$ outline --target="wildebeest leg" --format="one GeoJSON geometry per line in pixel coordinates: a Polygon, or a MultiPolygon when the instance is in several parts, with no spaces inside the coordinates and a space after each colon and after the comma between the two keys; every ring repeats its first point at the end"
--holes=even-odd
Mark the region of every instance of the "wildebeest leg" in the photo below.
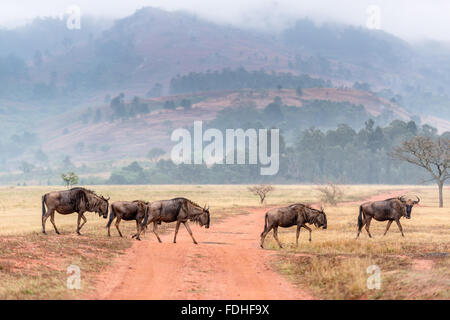
{"type": "Polygon", "coordinates": [[[365,228],[370,238],[372,238],[371,234],[369,230],[372,217],[367,217],[365,220],[365,228]]]}
{"type": "Polygon", "coordinates": [[[298,240],[300,233],[301,225],[297,225],[296,236],[296,245],[298,248],[298,240]]]}
{"type": "Polygon", "coordinates": [[[118,217],[116,219],[116,224],[115,222],[116,229],[117,229],[120,236],[120,237],[124,237],[123,236],[119,228],[119,226],[121,219],[122,218],[118,217]]]}
{"type": "Polygon", "coordinates": [[[184,221],[184,226],[185,226],[192,239],[194,243],[194,244],[198,244],[194,237],[192,232],[189,226],[187,220],[185,223],[184,221]]]}
{"type": "Polygon", "coordinates": [[[394,220],[389,220],[387,226],[386,227],[386,231],[385,229],[384,235],[386,235],[393,221],[394,220]]]}
{"type": "Polygon", "coordinates": [[[133,237],[131,238],[136,238],[136,239],[140,240],[140,226],[139,228],[140,222],[139,223],[137,219],[136,221],[136,226],[137,230],[135,234],[131,236],[133,237]]]}
{"type": "Polygon", "coordinates": [[[397,220],[399,219],[395,220],[397,224],[400,231],[401,231],[402,237],[404,237],[404,233],[403,232],[402,227],[399,220],[397,220]]]}
{"type": "Polygon", "coordinates": [[[272,225],[268,225],[270,226],[266,229],[268,230],[263,231],[261,235],[260,245],[262,249],[263,248],[263,244],[266,236],[272,229],[272,225]]]}
{"type": "Polygon", "coordinates": [[[87,221],[86,216],[85,218],[84,214],[85,213],[81,214],[81,218],[83,219],[83,223],[80,225],[79,230],[80,232],[81,229],[87,221]]]}
{"type": "Polygon", "coordinates": [[[51,211],[50,218],[50,220],[54,227],[56,233],[59,234],[60,234],[60,233],[57,228],[54,220],[54,211],[51,211]]]}
{"type": "Polygon", "coordinates": [[[357,234],[356,239],[358,239],[362,229],[364,226],[366,221],[365,220],[364,218],[363,221],[360,227],[358,227],[358,231],[357,234]]]}
{"type": "Polygon", "coordinates": [[[82,213],[78,213],[77,224],[77,234],[80,235],[81,235],[80,230],[80,224],[82,213]]]}
{"type": "Polygon", "coordinates": [[[163,243],[162,242],[159,236],[156,231],[157,231],[157,223],[159,222],[155,221],[153,223],[153,232],[156,236],[159,242],[159,243],[163,243]]]}
{"type": "Polygon", "coordinates": [[[304,224],[302,225],[300,225],[309,231],[309,240],[311,243],[312,239],[311,237],[312,231],[312,229],[307,226],[304,224]]]}
{"type": "Polygon", "coordinates": [[[42,222],[43,234],[46,234],[45,227],[46,221],[50,215],[54,212],[54,209],[51,209],[46,212],[46,213],[42,218],[42,222]]]}
{"type": "Polygon", "coordinates": [[[274,237],[278,244],[281,249],[282,247],[282,246],[278,238],[278,227],[276,226],[277,227],[273,227],[273,233],[274,237]]]}
{"type": "Polygon", "coordinates": [[[134,238],[135,238],[140,241],[141,240],[140,237],[141,230],[140,227],[140,221],[136,220],[136,227],[137,229],[136,233],[131,237],[134,238]]]}
{"type": "Polygon", "coordinates": [[[176,239],[179,228],[181,222],[179,221],[177,221],[175,229],[174,239],[173,242],[176,243],[176,239]]]}

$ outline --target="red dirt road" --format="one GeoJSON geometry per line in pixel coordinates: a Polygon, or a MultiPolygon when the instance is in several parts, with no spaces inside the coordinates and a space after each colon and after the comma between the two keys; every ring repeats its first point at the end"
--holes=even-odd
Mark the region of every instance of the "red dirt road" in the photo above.
{"type": "Polygon", "coordinates": [[[176,244],[172,243],[173,239],[173,231],[161,236],[163,243],[158,243],[153,233],[147,231],[143,241],[134,243],[130,249],[114,263],[113,270],[109,270],[101,276],[95,294],[88,299],[262,299],[312,299],[313,297],[306,292],[296,287],[270,268],[270,261],[274,254],[272,251],[260,250],[258,240],[263,227],[264,215],[267,209],[253,209],[251,214],[234,216],[216,224],[212,224],[209,230],[190,223],[190,226],[199,245],[194,245],[186,229],[181,225],[176,244]]]}

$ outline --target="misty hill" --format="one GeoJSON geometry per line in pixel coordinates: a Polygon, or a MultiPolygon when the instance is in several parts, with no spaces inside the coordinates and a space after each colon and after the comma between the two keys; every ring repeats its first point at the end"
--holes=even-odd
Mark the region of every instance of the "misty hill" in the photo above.
{"type": "Polygon", "coordinates": [[[65,22],[57,19],[42,19],[16,30],[4,30],[0,32],[0,43],[4,44],[0,53],[0,96],[9,100],[23,100],[47,104],[52,103],[76,105],[88,99],[103,97],[109,90],[133,90],[139,95],[143,95],[157,83],[162,84],[162,94],[169,93],[170,79],[194,72],[203,72],[243,67],[250,71],[263,69],[269,72],[288,72],[299,75],[306,74],[330,80],[336,85],[351,85],[355,82],[367,82],[373,90],[389,89],[405,97],[405,107],[415,112],[428,112],[434,116],[450,119],[448,93],[448,67],[442,67],[450,51],[446,47],[429,45],[413,46],[398,38],[381,31],[338,25],[317,25],[307,20],[301,20],[295,25],[277,34],[272,34],[215,24],[184,12],[168,12],[153,8],[143,8],[131,16],[115,21],[110,28],[108,22],[83,21],[81,30],[67,30],[65,22]],[[406,99],[412,93],[423,96],[430,95],[442,96],[434,106],[419,106],[412,102],[418,99],[406,99]]]}
{"type": "Polygon", "coordinates": [[[195,120],[203,120],[205,127],[219,128],[278,127],[284,132],[289,143],[303,130],[313,127],[325,129],[331,129],[342,123],[346,123],[355,128],[361,128],[369,118],[377,120],[377,124],[384,125],[395,119],[410,121],[413,115],[397,104],[369,92],[350,89],[312,88],[302,90],[301,97],[295,89],[210,91],[191,94],[182,94],[149,99],[139,98],[130,99],[125,96],[119,100],[122,105],[114,108],[114,102],[84,109],[81,113],[72,111],[57,117],[53,126],[40,128],[36,131],[43,142],[41,150],[59,160],[69,154],[74,162],[95,161],[145,157],[151,148],[161,148],[168,152],[174,144],[170,140],[170,133],[177,128],[191,128],[195,120]],[[183,107],[183,101],[188,101],[189,107],[183,107]]]}
{"type": "Polygon", "coordinates": [[[449,48],[435,43],[410,44],[384,32],[340,25],[317,25],[307,20],[299,20],[296,25],[276,34],[216,24],[183,12],[168,12],[152,8],[143,8],[130,16],[116,21],[82,20],[81,30],[70,30],[65,27],[65,21],[57,19],[37,19],[31,24],[17,29],[0,31],[0,151],[0,168],[19,170],[22,161],[32,162],[47,158],[50,163],[71,159],[76,162],[117,161],[144,156],[152,148],[168,149],[170,133],[176,128],[192,126],[193,120],[202,119],[220,128],[222,124],[262,127],[278,126],[283,130],[287,143],[291,143],[300,132],[312,126],[325,130],[332,129],[341,124],[347,124],[359,130],[372,117],[378,125],[386,125],[393,120],[414,121],[419,125],[430,124],[443,132],[450,129],[449,66],[449,48]]]}

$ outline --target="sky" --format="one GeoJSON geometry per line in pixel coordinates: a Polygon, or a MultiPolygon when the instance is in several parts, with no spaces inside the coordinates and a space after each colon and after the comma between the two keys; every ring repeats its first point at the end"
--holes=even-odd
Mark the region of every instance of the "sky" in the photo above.
{"type": "Polygon", "coordinates": [[[428,39],[450,42],[450,1],[445,0],[307,0],[158,0],[40,0],[1,0],[0,7],[0,26],[9,28],[24,24],[39,16],[60,16],[72,6],[77,6],[83,14],[112,18],[120,18],[132,14],[138,9],[147,6],[151,6],[171,11],[178,10],[184,10],[212,21],[234,25],[240,27],[263,28],[271,30],[278,30],[291,24],[297,19],[307,17],[319,23],[328,22],[336,22],[365,27],[378,28],[409,41],[428,39]]]}

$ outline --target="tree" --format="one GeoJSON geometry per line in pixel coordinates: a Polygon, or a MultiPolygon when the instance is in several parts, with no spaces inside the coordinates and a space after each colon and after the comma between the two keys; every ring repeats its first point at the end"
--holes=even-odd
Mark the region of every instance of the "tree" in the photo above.
{"type": "Polygon", "coordinates": [[[111,108],[113,112],[116,117],[122,117],[126,115],[126,111],[124,99],[124,95],[125,94],[121,93],[113,99],[111,100],[110,105],[111,108]]]}
{"type": "Polygon", "coordinates": [[[264,201],[268,193],[274,190],[274,187],[270,185],[265,185],[261,184],[261,185],[250,187],[248,187],[248,190],[255,195],[259,196],[260,198],[260,203],[262,204],[264,201]]]}
{"type": "Polygon", "coordinates": [[[171,110],[175,110],[176,108],[175,103],[171,100],[167,101],[164,104],[164,109],[171,110]]]}
{"type": "Polygon", "coordinates": [[[41,52],[38,49],[37,52],[36,50],[33,58],[33,62],[36,67],[40,67],[42,65],[43,59],[41,52]]]}
{"type": "Polygon", "coordinates": [[[73,166],[73,164],[71,160],[70,156],[65,156],[63,160],[63,165],[65,168],[69,168],[73,166]]]}
{"type": "Polygon", "coordinates": [[[396,159],[402,160],[426,169],[439,186],[439,207],[443,208],[443,187],[445,182],[450,176],[448,170],[450,163],[450,139],[442,137],[435,139],[430,138],[432,137],[418,136],[406,141],[394,149],[391,155],[396,159]]]}
{"type": "Polygon", "coordinates": [[[24,160],[21,164],[22,170],[25,174],[31,173],[33,171],[34,167],[34,165],[25,161],[24,160]]]}
{"type": "Polygon", "coordinates": [[[185,110],[188,110],[192,108],[192,104],[190,100],[186,99],[183,99],[180,104],[185,110]]]}
{"type": "Polygon", "coordinates": [[[153,98],[160,97],[162,94],[163,88],[162,84],[158,83],[157,83],[152,87],[153,88],[149,90],[146,95],[149,98],[153,98]]]}
{"type": "Polygon", "coordinates": [[[68,188],[74,185],[78,184],[79,180],[78,176],[73,172],[70,172],[66,173],[62,173],[61,176],[67,188],[68,188]]]}
{"type": "Polygon", "coordinates": [[[342,189],[337,185],[332,183],[328,183],[327,185],[317,187],[317,190],[321,193],[321,197],[320,198],[322,202],[327,203],[333,206],[336,206],[338,202],[342,200],[344,193],[342,189]]]}
{"type": "Polygon", "coordinates": [[[303,95],[303,91],[301,86],[298,86],[296,89],[296,93],[298,97],[301,97],[303,95]]]}
{"type": "Polygon", "coordinates": [[[153,161],[160,157],[166,153],[162,148],[153,148],[148,152],[147,157],[149,159],[152,161],[153,161]]]}

